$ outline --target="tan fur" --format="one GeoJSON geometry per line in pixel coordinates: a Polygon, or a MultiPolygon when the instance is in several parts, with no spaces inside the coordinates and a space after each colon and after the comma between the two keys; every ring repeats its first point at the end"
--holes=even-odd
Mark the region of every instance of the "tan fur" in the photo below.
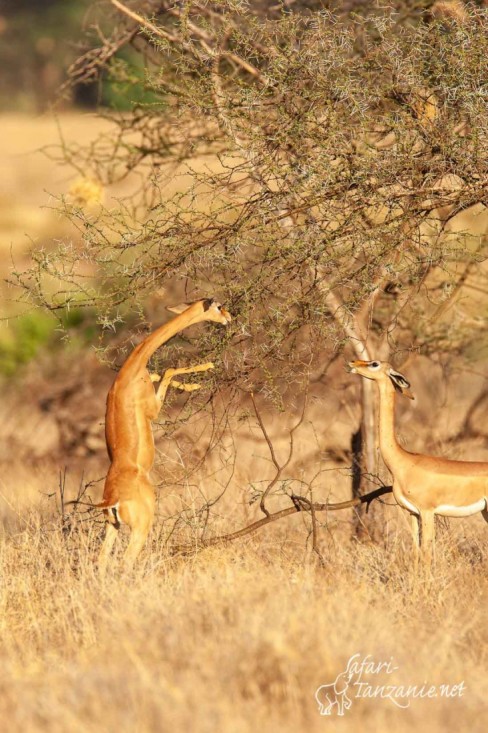
{"type": "Polygon", "coordinates": [[[189,391],[196,389],[199,385],[184,385],[172,379],[176,375],[200,372],[213,368],[212,362],[192,367],[166,370],[162,379],[147,371],[148,360],[157,349],[177,333],[191,325],[205,321],[212,321],[226,325],[232,318],[217,302],[201,300],[189,306],[180,307],[177,316],[154,332],[135,348],[120,370],[108,394],[105,427],[107,449],[111,463],[104,487],[103,500],[98,506],[104,509],[107,523],[106,535],[99,558],[99,571],[104,572],[116,538],[120,522],[129,525],[131,532],[130,540],[124,559],[125,567],[131,567],[143,546],[153,523],[155,506],[155,492],[149,474],[154,462],[155,452],[151,423],[158,415],[168,388],[172,386],[189,391]],[[156,394],[153,383],[159,381],[159,389],[156,394]]]}
{"type": "Polygon", "coordinates": [[[379,438],[382,456],[393,477],[393,492],[397,503],[411,513],[414,545],[421,548],[426,567],[430,566],[434,550],[434,519],[436,514],[456,517],[467,516],[480,511],[488,522],[488,463],[457,461],[426,455],[408,452],[399,445],[396,439],[394,427],[394,411],[396,391],[392,379],[392,374],[401,378],[397,387],[404,395],[413,398],[407,381],[386,362],[353,361],[348,364],[352,371],[376,382],[379,389],[379,411],[380,415],[379,438]],[[406,382],[402,387],[401,379],[406,382]],[[380,365],[373,369],[374,364],[380,365]]]}

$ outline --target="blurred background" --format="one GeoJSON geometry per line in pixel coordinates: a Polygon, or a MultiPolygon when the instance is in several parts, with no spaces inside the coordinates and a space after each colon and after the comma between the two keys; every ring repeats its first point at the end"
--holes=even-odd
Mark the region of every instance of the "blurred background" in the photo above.
{"type": "MultiPolygon", "coordinates": [[[[83,434],[92,431],[91,448],[81,450],[83,454],[104,451],[103,427],[96,400],[87,384],[99,380],[99,366],[87,347],[93,336],[93,326],[84,328],[82,315],[71,314],[68,325],[73,336],[68,346],[62,339],[55,319],[42,309],[35,309],[27,302],[19,302],[19,289],[10,282],[11,273],[31,262],[31,248],[48,250],[57,241],[76,242],[80,235],[72,223],[58,211],[60,197],[86,183],[77,181],[77,172],[58,162],[61,141],[82,145],[94,139],[104,128],[104,121],[95,116],[96,104],[124,104],[123,94],[118,100],[108,81],[83,85],[65,92],[63,87],[70,64],[96,41],[89,36],[99,4],[88,0],[4,0],[0,5],[0,165],[2,172],[0,180],[0,381],[3,393],[0,409],[3,424],[0,461],[25,466],[29,481],[35,482],[34,468],[42,470],[42,463],[58,456],[60,451],[75,450],[80,435],[62,438],[59,426],[64,420],[62,404],[67,393],[77,384],[86,404],[76,418],[83,434]],[[55,387],[52,372],[60,369],[59,359],[63,360],[64,367],[55,387]],[[77,370],[75,365],[83,351],[85,366],[77,370]]],[[[24,487],[26,502],[29,498],[28,481],[24,487]]],[[[106,381],[111,382],[111,373],[107,370],[106,381]]],[[[99,190],[87,194],[101,196],[99,190]]]]}
{"type": "MultiPolygon", "coordinates": [[[[12,270],[21,270],[30,259],[30,250],[50,246],[61,239],[76,240],[81,235],[67,218],[58,211],[61,198],[67,194],[86,202],[124,193],[130,185],[130,180],[103,191],[63,161],[63,146],[75,144],[81,148],[110,127],[108,123],[95,114],[98,107],[124,112],[137,99],[137,91],[129,97],[105,75],[95,82],[67,86],[70,64],[100,42],[99,34],[107,23],[101,11],[103,4],[89,0],[4,0],[0,5],[0,164],[3,175],[0,180],[0,290],[1,302],[0,339],[0,377],[15,378],[18,368],[30,363],[45,346],[55,347],[58,342],[55,320],[39,309],[34,313],[27,303],[22,306],[17,302],[19,293],[8,280],[12,270]]],[[[128,48],[122,48],[118,54],[137,68],[139,57],[128,48]]]]}
{"type": "MultiPolygon", "coordinates": [[[[2,72],[0,79],[0,111],[5,112],[39,113],[46,110],[53,101],[64,78],[67,66],[76,57],[79,47],[80,27],[83,23],[90,3],[85,0],[71,0],[67,2],[60,0],[3,0],[0,9],[0,61],[2,72]]],[[[82,90],[75,98],[67,101],[65,106],[77,105],[88,106],[96,101],[82,90]]]]}

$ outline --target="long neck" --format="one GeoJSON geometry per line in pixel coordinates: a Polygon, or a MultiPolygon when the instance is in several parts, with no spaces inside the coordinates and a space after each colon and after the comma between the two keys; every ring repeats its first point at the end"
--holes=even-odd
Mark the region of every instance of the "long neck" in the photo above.
{"type": "Polygon", "coordinates": [[[378,382],[379,394],[379,436],[380,448],[383,459],[390,470],[393,470],[396,461],[404,452],[396,440],[394,423],[395,415],[395,401],[396,395],[394,389],[389,384],[378,382]]]}
{"type": "Polygon", "coordinates": [[[201,303],[197,302],[162,326],[157,329],[139,344],[128,357],[119,373],[130,371],[138,371],[146,368],[149,360],[157,349],[182,330],[191,325],[199,322],[205,320],[205,313],[202,309],[201,303]]]}

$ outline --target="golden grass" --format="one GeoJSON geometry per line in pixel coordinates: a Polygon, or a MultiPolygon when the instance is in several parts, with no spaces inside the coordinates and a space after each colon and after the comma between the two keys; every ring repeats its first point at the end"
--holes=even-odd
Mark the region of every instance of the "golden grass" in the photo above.
{"type": "Polygon", "coordinates": [[[486,525],[476,519],[451,525],[452,531],[440,533],[435,579],[431,584],[414,581],[409,564],[408,543],[403,533],[390,537],[385,549],[339,538],[324,545],[325,569],[305,546],[303,533],[290,517],[286,525],[231,546],[210,549],[190,557],[172,557],[154,540],[130,578],[115,570],[101,582],[92,563],[102,527],[94,522],[76,526],[71,535],[63,535],[58,515],[46,510],[46,499],[9,522],[0,543],[1,583],[0,711],[10,731],[202,731],[322,731],[328,726],[340,730],[411,731],[484,730],[483,716],[488,690],[486,671],[488,631],[485,608],[488,595],[486,564],[486,525]],[[399,709],[388,699],[355,699],[343,719],[320,717],[314,695],[316,687],[333,681],[355,652],[387,663],[392,657],[398,670],[381,683],[451,685],[464,681],[466,689],[462,697],[411,700],[408,709],[399,709]],[[465,536],[462,542],[457,528],[462,525],[465,536]]]}

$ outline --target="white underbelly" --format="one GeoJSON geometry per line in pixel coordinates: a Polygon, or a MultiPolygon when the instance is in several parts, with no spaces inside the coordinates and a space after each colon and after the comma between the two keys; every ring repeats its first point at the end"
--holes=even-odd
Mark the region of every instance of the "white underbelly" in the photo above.
{"type": "Polygon", "coordinates": [[[483,498],[478,501],[469,505],[464,506],[444,505],[439,506],[434,510],[436,514],[444,516],[461,517],[470,516],[487,508],[487,498],[483,498]]]}

